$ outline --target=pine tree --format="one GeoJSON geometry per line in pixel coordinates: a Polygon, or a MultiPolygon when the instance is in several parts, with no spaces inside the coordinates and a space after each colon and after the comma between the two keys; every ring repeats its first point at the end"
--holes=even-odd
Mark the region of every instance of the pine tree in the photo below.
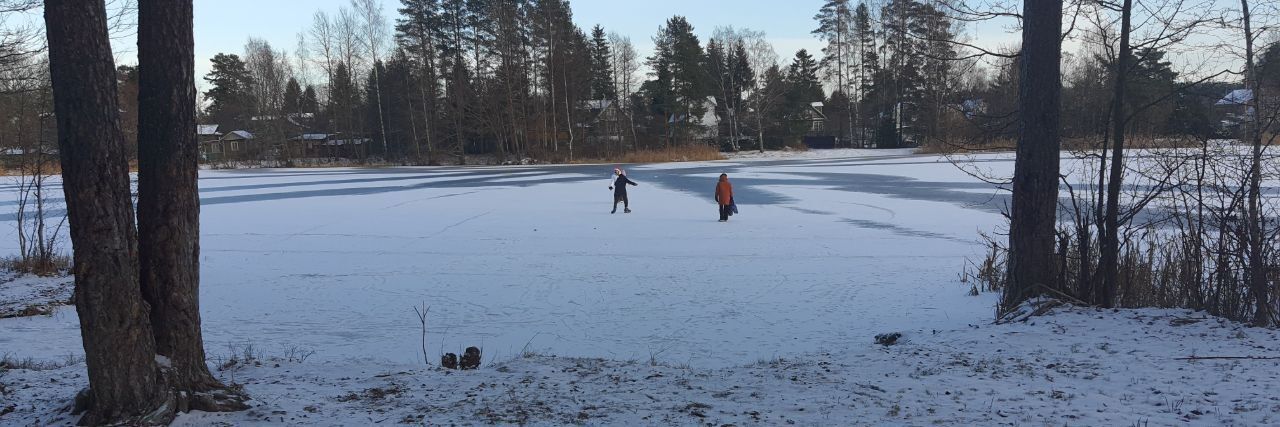
{"type": "MultiPolygon", "coordinates": [[[[422,123],[419,137],[425,146],[426,160],[430,164],[433,147],[434,135],[438,126],[438,102],[439,92],[438,79],[440,72],[438,61],[439,55],[437,37],[439,33],[436,29],[442,24],[439,0],[401,0],[400,17],[396,21],[396,40],[400,47],[409,53],[416,66],[415,77],[416,87],[411,89],[415,96],[408,107],[415,110],[422,123]]],[[[415,152],[415,156],[421,156],[421,146],[415,152]]]]}
{"type": "Polygon", "coordinates": [[[199,303],[199,243],[198,142],[192,130],[196,125],[196,108],[194,62],[193,5],[191,0],[141,0],[138,4],[138,43],[139,79],[137,224],[139,279],[143,298],[150,307],[151,330],[155,338],[155,352],[168,360],[159,366],[167,372],[162,384],[170,388],[178,400],[178,407],[209,412],[243,410],[245,396],[214,378],[206,362],[199,303]]]}
{"type": "Polygon", "coordinates": [[[797,99],[803,100],[807,103],[824,99],[821,81],[819,75],[820,64],[804,49],[800,49],[795,55],[791,64],[788,69],[787,78],[790,83],[792,92],[797,99]]]}
{"type": "Polygon", "coordinates": [[[812,102],[821,101],[825,99],[819,74],[821,65],[804,49],[797,51],[788,69],[786,78],[788,90],[784,105],[788,123],[787,127],[787,137],[792,139],[802,136],[808,129],[809,110],[812,102]]]}
{"type": "Polygon", "coordinates": [[[452,140],[459,159],[465,159],[463,155],[466,147],[467,127],[465,123],[467,110],[472,96],[470,80],[471,72],[466,59],[468,42],[473,39],[474,30],[471,26],[470,10],[464,0],[442,0],[435,30],[440,62],[445,87],[446,113],[448,126],[446,134],[452,140]]]}
{"type": "Polygon", "coordinates": [[[123,133],[120,126],[116,75],[107,32],[105,4],[101,0],[51,0],[45,2],[49,65],[69,228],[73,253],[72,273],[76,276],[74,294],[87,366],[89,408],[79,423],[86,425],[167,423],[171,416],[143,421],[137,419],[163,406],[168,397],[158,385],[155,340],[150,327],[149,309],[141,294],[137,253],[137,240],[123,133]]]}
{"type": "Polygon", "coordinates": [[[347,66],[344,62],[339,62],[335,67],[333,84],[330,89],[329,108],[329,115],[335,123],[337,132],[348,138],[355,138],[352,134],[360,132],[362,128],[359,118],[361,99],[356,83],[347,66]]]}
{"type": "Polygon", "coordinates": [[[286,84],[283,98],[285,111],[289,114],[296,114],[302,112],[302,90],[296,78],[290,77],[286,84]]]}
{"type": "Polygon", "coordinates": [[[860,144],[864,146],[868,145],[868,135],[866,134],[868,110],[867,106],[875,104],[869,95],[874,91],[875,76],[880,72],[880,60],[877,51],[877,43],[875,31],[872,26],[870,12],[865,2],[859,2],[854,14],[854,37],[858,44],[857,84],[858,88],[855,99],[851,100],[855,110],[855,124],[860,144]]]}
{"type": "Polygon", "coordinates": [[[611,100],[616,98],[616,88],[614,84],[611,60],[612,53],[607,36],[603,27],[596,25],[591,32],[591,99],[604,100],[611,100]]]}
{"type": "Polygon", "coordinates": [[[707,75],[703,70],[705,56],[699,40],[686,18],[678,15],[667,20],[666,24],[654,38],[656,52],[646,61],[654,71],[655,81],[652,89],[656,100],[660,100],[659,108],[668,129],[666,136],[667,145],[684,139],[705,112],[705,97],[709,95],[707,75]]]}
{"type": "Polygon", "coordinates": [[[300,111],[304,113],[310,113],[315,114],[319,113],[319,102],[317,92],[313,85],[307,85],[303,92],[300,101],[300,111]]]}
{"type": "MultiPolygon", "coordinates": [[[[828,43],[823,49],[824,57],[821,63],[828,76],[835,81],[835,89],[846,94],[851,93],[850,87],[854,82],[849,72],[854,66],[859,48],[855,43],[854,26],[854,19],[849,0],[827,0],[814,18],[820,26],[811,32],[828,43]]],[[[842,139],[849,138],[847,126],[839,126],[835,135],[842,139]]],[[[847,118],[842,118],[839,122],[848,122],[847,118]]],[[[852,111],[847,111],[847,117],[851,117],[852,111]]]]}
{"type": "Polygon", "coordinates": [[[210,101],[207,111],[208,117],[214,122],[230,128],[237,128],[247,125],[252,112],[253,104],[249,89],[252,82],[245,64],[237,55],[218,53],[212,59],[212,70],[203,78],[212,85],[204,94],[205,98],[210,101]]]}

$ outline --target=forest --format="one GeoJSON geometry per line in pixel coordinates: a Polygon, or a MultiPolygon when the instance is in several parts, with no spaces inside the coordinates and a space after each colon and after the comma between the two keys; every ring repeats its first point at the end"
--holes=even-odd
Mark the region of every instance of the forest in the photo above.
{"type": "MultiPolygon", "coordinates": [[[[977,149],[1010,149],[1015,132],[1019,65],[1015,47],[981,47],[972,40],[973,23],[1015,15],[1006,6],[972,7],[961,2],[905,0],[869,1],[829,0],[815,13],[812,34],[825,45],[821,52],[776,52],[765,30],[726,26],[714,28],[704,42],[691,21],[677,14],[658,26],[650,56],[641,57],[631,36],[609,31],[605,25],[579,26],[566,0],[467,1],[461,0],[402,0],[398,9],[386,12],[376,0],[355,0],[335,11],[315,10],[310,28],[299,29],[294,46],[280,47],[250,35],[242,51],[215,54],[199,92],[199,123],[218,126],[199,136],[205,162],[274,161],[286,165],[326,158],[411,164],[465,163],[468,154],[493,163],[620,159],[630,152],[692,148],[696,153],[809,147],[922,148],[935,152],[977,149]]],[[[1126,55],[1127,103],[1143,107],[1128,129],[1146,140],[1229,138],[1239,129],[1241,107],[1227,96],[1243,86],[1237,73],[1214,69],[1224,56],[1202,40],[1205,32],[1224,31],[1213,19],[1222,13],[1212,5],[1170,0],[1152,9],[1142,42],[1126,55]],[[1172,59],[1206,53],[1208,58],[1194,63],[1172,59]]],[[[1108,130],[1107,109],[1118,60],[1118,35],[1106,6],[1083,3],[1069,6],[1074,25],[1067,37],[1075,51],[1064,51],[1062,132],[1072,147],[1088,148],[1108,130]]],[[[20,124],[6,127],[5,147],[31,149],[41,131],[54,134],[50,121],[47,71],[29,27],[6,33],[7,73],[0,108],[15,112],[20,124]]],[[[1264,86],[1280,86],[1280,43],[1262,39],[1258,57],[1258,77],[1264,86]]],[[[118,74],[125,114],[136,111],[137,67],[121,64],[118,74]]],[[[128,1],[124,1],[112,28],[129,31],[128,1]]]]}

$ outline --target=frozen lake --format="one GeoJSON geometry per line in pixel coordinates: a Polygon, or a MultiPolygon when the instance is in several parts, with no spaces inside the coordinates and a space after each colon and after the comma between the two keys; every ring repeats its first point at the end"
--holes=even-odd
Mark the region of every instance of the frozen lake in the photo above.
{"type": "MultiPolygon", "coordinates": [[[[432,357],[470,345],[483,346],[487,359],[507,359],[527,350],[548,354],[666,361],[711,367],[740,365],[785,354],[830,351],[864,345],[874,333],[911,328],[948,330],[991,319],[995,296],[969,297],[957,278],[966,258],[979,255],[978,232],[997,230],[1006,196],[939,157],[910,155],[902,151],[850,151],[827,158],[738,160],[625,167],[639,186],[629,188],[634,213],[610,215],[609,165],[588,166],[272,169],[202,172],[202,304],[206,343],[211,355],[226,354],[228,345],[251,343],[268,354],[292,347],[315,349],[317,359],[373,358],[408,364],[421,359],[420,327],[412,306],[430,305],[427,345],[432,357]],[[717,223],[712,191],[718,174],[729,173],[742,212],[726,224],[717,223]]],[[[13,331],[0,346],[14,355],[50,358],[81,351],[74,309],[67,308],[50,318],[0,319],[0,328],[13,331]]],[[[973,164],[1001,173],[1013,170],[1008,156],[991,156],[973,164]]],[[[13,253],[13,236],[0,236],[0,252],[13,253]]],[[[13,207],[12,185],[0,201],[0,209],[13,207]]],[[[2,216],[0,228],[12,235],[12,216],[2,216]]]]}

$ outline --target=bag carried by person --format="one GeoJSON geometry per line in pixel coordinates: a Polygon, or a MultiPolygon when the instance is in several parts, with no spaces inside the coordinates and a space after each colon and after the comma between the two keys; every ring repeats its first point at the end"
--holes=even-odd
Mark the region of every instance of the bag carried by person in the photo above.
{"type": "Polygon", "coordinates": [[[736,205],[736,201],[733,199],[730,200],[730,206],[729,204],[731,214],[738,214],[738,209],[736,205]]]}

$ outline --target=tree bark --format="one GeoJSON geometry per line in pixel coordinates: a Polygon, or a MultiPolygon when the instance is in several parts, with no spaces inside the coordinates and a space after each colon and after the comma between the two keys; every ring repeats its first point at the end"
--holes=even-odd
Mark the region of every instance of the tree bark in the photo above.
{"type": "Polygon", "coordinates": [[[1245,38],[1246,60],[1246,85],[1251,91],[1251,99],[1249,103],[1253,110],[1253,116],[1246,127],[1247,141],[1251,147],[1247,198],[1248,272],[1249,288],[1254,297],[1255,309],[1253,324],[1262,327],[1269,326],[1274,318],[1271,308],[1265,253],[1261,190],[1261,174],[1263,149],[1262,138],[1263,90],[1258,77],[1254,57],[1254,48],[1250,7],[1247,0],[1241,0],[1243,28],[1245,38]]]}
{"type": "Polygon", "coordinates": [[[145,417],[165,412],[167,397],[158,385],[155,345],[148,318],[149,310],[141,295],[137,265],[138,254],[124,137],[119,120],[116,74],[107,31],[104,0],[46,0],[45,11],[51,77],[70,233],[73,244],[76,306],[80,321],[90,386],[88,411],[80,422],[90,424],[168,421],[145,417]]]}
{"type": "Polygon", "coordinates": [[[1052,288],[1056,279],[1054,258],[1056,215],[1058,194],[1060,135],[1061,49],[1062,2],[1058,0],[1025,1],[1021,57],[1022,63],[1019,93],[1020,127],[1014,173],[1009,244],[1008,283],[1003,298],[1003,307],[1011,308],[1037,293],[1040,286],[1052,288]]]}
{"type": "Polygon", "coordinates": [[[1127,122],[1125,108],[1126,82],[1132,48],[1130,42],[1132,0],[1124,0],[1122,6],[1119,54],[1116,62],[1112,112],[1112,136],[1110,173],[1107,185],[1106,203],[1101,236],[1102,240],[1100,247],[1100,267],[1102,271],[1102,284],[1093,302],[1103,307],[1113,307],[1119,284],[1118,260],[1119,256],[1119,198],[1123,181],[1125,133],[1127,122]]]}
{"type": "MultiPolygon", "coordinates": [[[[169,359],[168,384],[182,396],[192,397],[227,388],[212,376],[207,367],[202,335],[199,302],[199,207],[197,176],[198,143],[192,130],[196,127],[195,115],[194,56],[192,0],[140,0],[138,4],[139,115],[138,134],[139,153],[138,210],[139,271],[142,296],[151,307],[150,320],[157,353],[169,359]]],[[[217,399],[191,399],[193,409],[209,411],[244,409],[237,393],[220,393],[217,399]],[[229,398],[225,405],[213,403],[229,398]]]]}

